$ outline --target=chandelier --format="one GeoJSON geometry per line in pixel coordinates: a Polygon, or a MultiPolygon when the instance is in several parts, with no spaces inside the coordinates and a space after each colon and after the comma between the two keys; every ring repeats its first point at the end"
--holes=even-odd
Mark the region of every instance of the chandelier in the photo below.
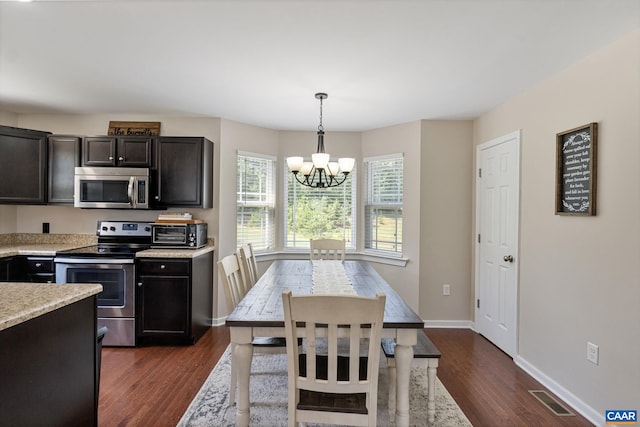
{"type": "Polygon", "coordinates": [[[302,156],[287,157],[287,164],[297,181],[301,184],[309,187],[320,188],[336,187],[344,183],[348,175],[353,169],[355,162],[355,158],[339,158],[338,162],[330,161],[330,153],[325,153],[324,146],[324,130],[322,122],[322,112],[323,100],[329,96],[325,93],[316,93],[315,98],[320,100],[320,121],[317,132],[318,140],[316,153],[312,154],[312,162],[305,162],[302,156]]]}

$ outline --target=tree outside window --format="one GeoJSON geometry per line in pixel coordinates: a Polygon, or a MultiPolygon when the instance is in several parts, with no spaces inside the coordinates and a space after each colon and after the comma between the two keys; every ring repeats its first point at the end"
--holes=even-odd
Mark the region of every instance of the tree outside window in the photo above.
{"type": "Polygon", "coordinates": [[[355,249],[355,198],[356,194],[354,184],[356,177],[355,170],[351,173],[343,184],[337,187],[320,189],[312,188],[299,184],[291,173],[285,169],[286,183],[285,249],[296,249],[309,248],[309,239],[326,238],[346,239],[346,248],[355,249]]]}

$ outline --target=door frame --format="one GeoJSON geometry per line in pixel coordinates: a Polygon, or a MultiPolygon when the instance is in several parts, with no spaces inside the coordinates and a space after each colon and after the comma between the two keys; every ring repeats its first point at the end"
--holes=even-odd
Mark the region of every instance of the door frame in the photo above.
{"type": "Polygon", "coordinates": [[[514,358],[519,354],[519,273],[520,258],[519,256],[520,228],[520,223],[521,219],[520,212],[521,167],[521,129],[502,136],[501,136],[478,145],[476,148],[475,181],[476,185],[475,196],[475,231],[474,242],[475,240],[474,280],[475,284],[473,305],[474,313],[474,328],[476,332],[480,332],[477,326],[479,318],[477,303],[479,293],[480,281],[480,244],[478,241],[478,236],[480,228],[481,214],[481,180],[479,175],[479,171],[481,166],[480,160],[482,151],[507,142],[515,139],[516,170],[515,175],[516,180],[515,187],[515,194],[516,200],[515,215],[516,219],[515,224],[516,229],[514,235],[515,240],[513,250],[515,261],[513,266],[514,270],[515,290],[515,308],[514,325],[515,333],[514,354],[509,355],[514,358]]]}

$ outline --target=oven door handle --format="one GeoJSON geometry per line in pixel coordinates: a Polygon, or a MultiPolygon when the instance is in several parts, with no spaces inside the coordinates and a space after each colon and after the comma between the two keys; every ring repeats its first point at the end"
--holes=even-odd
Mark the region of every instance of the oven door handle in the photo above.
{"type": "Polygon", "coordinates": [[[129,258],[127,259],[100,258],[72,258],[74,259],[66,258],[62,258],[56,257],[54,260],[55,263],[68,264],[92,264],[96,265],[103,264],[134,264],[134,259],[129,258]]]}

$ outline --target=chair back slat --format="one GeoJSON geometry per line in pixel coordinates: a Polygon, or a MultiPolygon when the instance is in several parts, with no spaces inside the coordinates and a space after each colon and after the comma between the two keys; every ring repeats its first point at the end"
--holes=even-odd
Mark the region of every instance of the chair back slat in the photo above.
{"type": "Polygon", "coordinates": [[[241,246],[238,250],[239,260],[241,265],[241,269],[247,290],[251,288],[257,281],[259,277],[257,265],[257,261],[255,256],[252,244],[248,242],[248,244],[241,246]]]}
{"type": "Polygon", "coordinates": [[[343,261],[345,258],[345,247],[346,243],[344,239],[310,239],[310,260],[317,260],[323,259],[330,260],[338,260],[343,261]]]}
{"type": "Polygon", "coordinates": [[[240,264],[237,255],[234,253],[223,258],[222,260],[218,261],[218,266],[223,283],[226,302],[229,313],[233,310],[246,294],[246,290],[241,272],[240,264]]]}

